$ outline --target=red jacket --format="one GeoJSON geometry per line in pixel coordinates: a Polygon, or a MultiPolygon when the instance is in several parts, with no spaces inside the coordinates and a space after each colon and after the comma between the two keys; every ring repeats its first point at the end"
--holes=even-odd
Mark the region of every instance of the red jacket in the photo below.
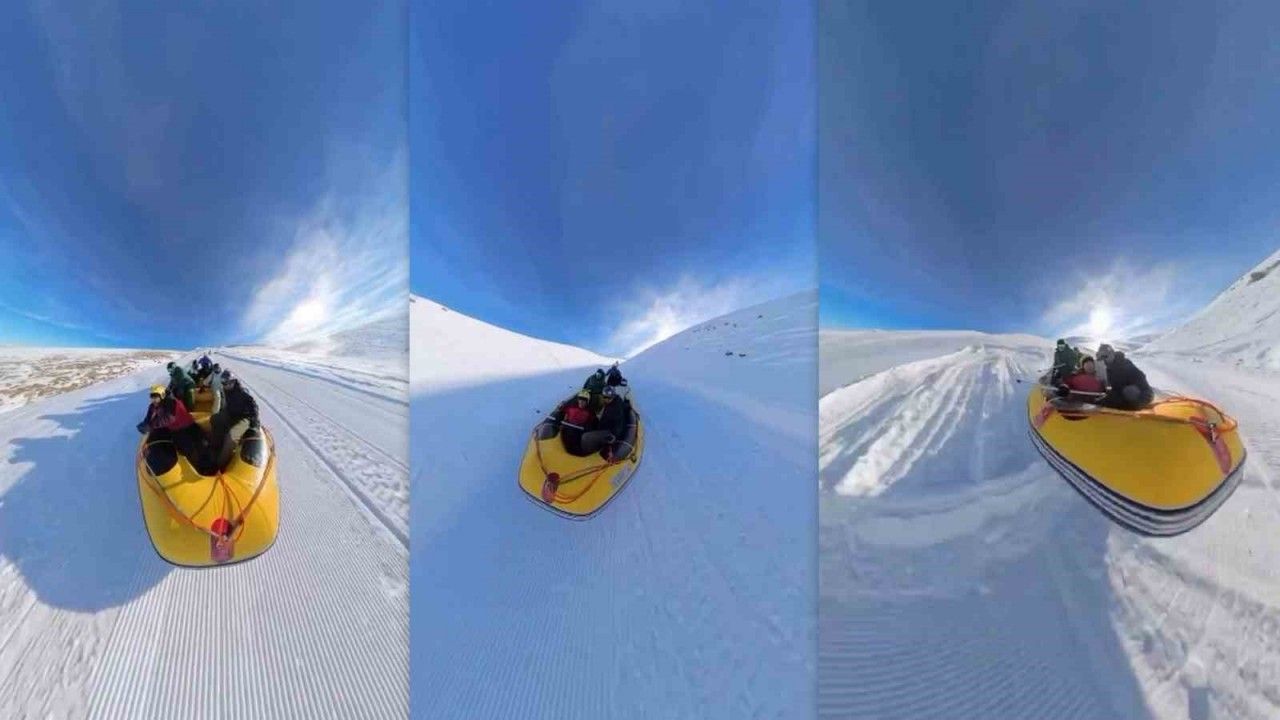
{"type": "Polygon", "coordinates": [[[147,426],[153,429],[166,429],[172,431],[185,429],[194,423],[194,419],[185,407],[182,401],[176,398],[167,398],[166,400],[149,408],[146,422],[147,426]],[[172,400],[173,406],[171,411],[166,407],[168,400],[172,400]]]}
{"type": "Polygon", "coordinates": [[[564,422],[580,427],[585,429],[590,421],[593,419],[593,415],[589,409],[579,408],[575,403],[566,408],[564,412],[564,422]]]}
{"type": "Polygon", "coordinates": [[[1106,389],[1102,381],[1092,374],[1083,372],[1079,372],[1065,378],[1064,383],[1071,390],[1088,393],[1104,393],[1106,389]]]}

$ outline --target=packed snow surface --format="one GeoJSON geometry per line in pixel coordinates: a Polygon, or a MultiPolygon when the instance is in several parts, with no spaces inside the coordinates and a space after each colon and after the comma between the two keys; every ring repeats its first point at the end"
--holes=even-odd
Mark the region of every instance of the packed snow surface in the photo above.
{"type": "Polygon", "coordinates": [[[812,558],[814,447],[816,293],[808,293],[740,311],[691,328],[621,364],[647,432],[645,453],[634,479],[599,514],[583,522],[564,519],[533,503],[517,485],[517,472],[532,428],[595,369],[612,361],[584,350],[503,331],[417,296],[412,301],[412,646],[414,718],[805,718],[812,713],[815,569],[812,558]]]}
{"type": "MultiPolygon", "coordinates": [[[[873,333],[822,334],[824,393],[819,407],[819,713],[821,717],[1216,718],[1280,718],[1280,439],[1280,372],[1238,366],[1239,348],[1265,345],[1237,325],[1232,343],[1204,342],[1194,354],[1130,353],[1157,389],[1209,398],[1238,418],[1249,456],[1241,485],[1215,515],[1186,535],[1163,539],[1143,538],[1113,524],[1082,498],[1040,458],[1027,437],[1026,395],[1052,357],[1050,341],[1018,335],[975,340],[972,333],[873,333]],[[875,349],[867,360],[839,355],[866,347],[875,349]]],[[[1187,326],[1226,328],[1241,307],[1220,300],[1187,326]]],[[[1275,292],[1251,306],[1256,317],[1272,317],[1280,295],[1275,292]]],[[[1195,328],[1165,338],[1192,338],[1195,328]]]]}
{"type": "Polygon", "coordinates": [[[193,570],[169,566],[153,552],[141,517],[134,464],[148,385],[167,382],[161,360],[142,356],[138,371],[38,400],[0,416],[0,711],[0,718],[86,717],[125,718],[220,717],[405,717],[408,710],[407,388],[405,379],[393,380],[378,363],[363,367],[357,360],[238,348],[213,357],[241,378],[259,403],[263,422],[276,438],[281,503],[278,542],[262,556],[234,566],[193,570]]]}

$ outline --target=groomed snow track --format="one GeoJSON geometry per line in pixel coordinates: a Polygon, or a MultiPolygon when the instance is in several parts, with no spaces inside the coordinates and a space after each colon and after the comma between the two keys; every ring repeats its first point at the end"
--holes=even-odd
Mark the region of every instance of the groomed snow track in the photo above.
{"type": "Polygon", "coordinates": [[[405,717],[408,712],[408,614],[407,551],[402,536],[407,505],[406,449],[384,439],[405,436],[404,398],[363,396],[359,405],[332,382],[280,368],[219,357],[222,364],[241,376],[259,401],[263,422],[276,436],[281,493],[280,533],[274,546],[258,559],[228,567],[196,570],[168,566],[152,551],[141,520],[132,460],[138,439],[134,426],[145,410],[145,386],[163,379],[163,372],[144,372],[41,401],[0,417],[0,670],[0,717],[199,718],[240,717],[336,718],[405,717]],[[368,428],[380,428],[382,434],[368,437],[368,428]]]}
{"type": "MultiPolygon", "coordinates": [[[[857,380],[828,379],[820,448],[818,709],[823,718],[1019,717],[1052,719],[1112,717],[1207,720],[1216,717],[1270,720],[1280,712],[1280,566],[1275,561],[1275,539],[1280,533],[1280,379],[1273,373],[1175,356],[1132,354],[1154,385],[1174,393],[1211,398],[1239,421],[1249,461],[1217,499],[1217,510],[1195,527],[1172,538],[1131,533],[1098,510],[1027,442],[1026,396],[1052,352],[1050,342],[1027,344],[1012,336],[984,346],[972,346],[972,333],[958,333],[947,348],[944,333],[926,337],[938,347],[934,358],[893,366],[857,380]]],[[[872,338],[892,356],[892,332],[872,338]]],[[[903,333],[909,349],[919,348],[923,333],[903,333]]]]}

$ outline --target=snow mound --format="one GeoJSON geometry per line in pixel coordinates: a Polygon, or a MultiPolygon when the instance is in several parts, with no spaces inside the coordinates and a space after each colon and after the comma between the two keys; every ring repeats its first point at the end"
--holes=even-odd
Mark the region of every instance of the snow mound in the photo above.
{"type": "Polygon", "coordinates": [[[669,717],[795,717],[812,704],[813,582],[812,550],[813,506],[805,487],[813,476],[816,291],[732,313],[685,330],[622,364],[647,432],[646,451],[636,476],[601,513],[583,523],[566,520],[531,503],[517,487],[516,474],[532,426],[592,371],[612,361],[581,349],[522,336],[461,315],[423,298],[413,298],[412,406],[411,579],[415,587],[433,590],[412,593],[413,714],[417,717],[630,718],[669,717]],[[494,692],[493,677],[502,677],[502,692],[494,692]]]}
{"type": "Polygon", "coordinates": [[[1280,370],[1280,251],[1277,251],[1218,295],[1213,301],[1183,324],[1144,347],[1143,352],[1166,352],[1227,361],[1246,366],[1280,370]]]}

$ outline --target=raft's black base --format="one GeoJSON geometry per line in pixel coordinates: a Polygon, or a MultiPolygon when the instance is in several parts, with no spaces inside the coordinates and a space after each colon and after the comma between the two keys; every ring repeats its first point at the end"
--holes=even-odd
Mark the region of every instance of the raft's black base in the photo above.
{"type": "Polygon", "coordinates": [[[1061,475],[1088,501],[1119,525],[1139,534],[1160,537],[1174,536],[1187,532],[1202,523],[1219,508],[1234,491],[1241,479],[1246,457],[1242,457],[1240,464],[1214,491],[1196,504],[1175,510],[1156,509],[1136,502],[1104,486],[1050,448],[1033,427],[1029,429],[1029,434],[1034,445],[1047,462],[1061,475]]]}

